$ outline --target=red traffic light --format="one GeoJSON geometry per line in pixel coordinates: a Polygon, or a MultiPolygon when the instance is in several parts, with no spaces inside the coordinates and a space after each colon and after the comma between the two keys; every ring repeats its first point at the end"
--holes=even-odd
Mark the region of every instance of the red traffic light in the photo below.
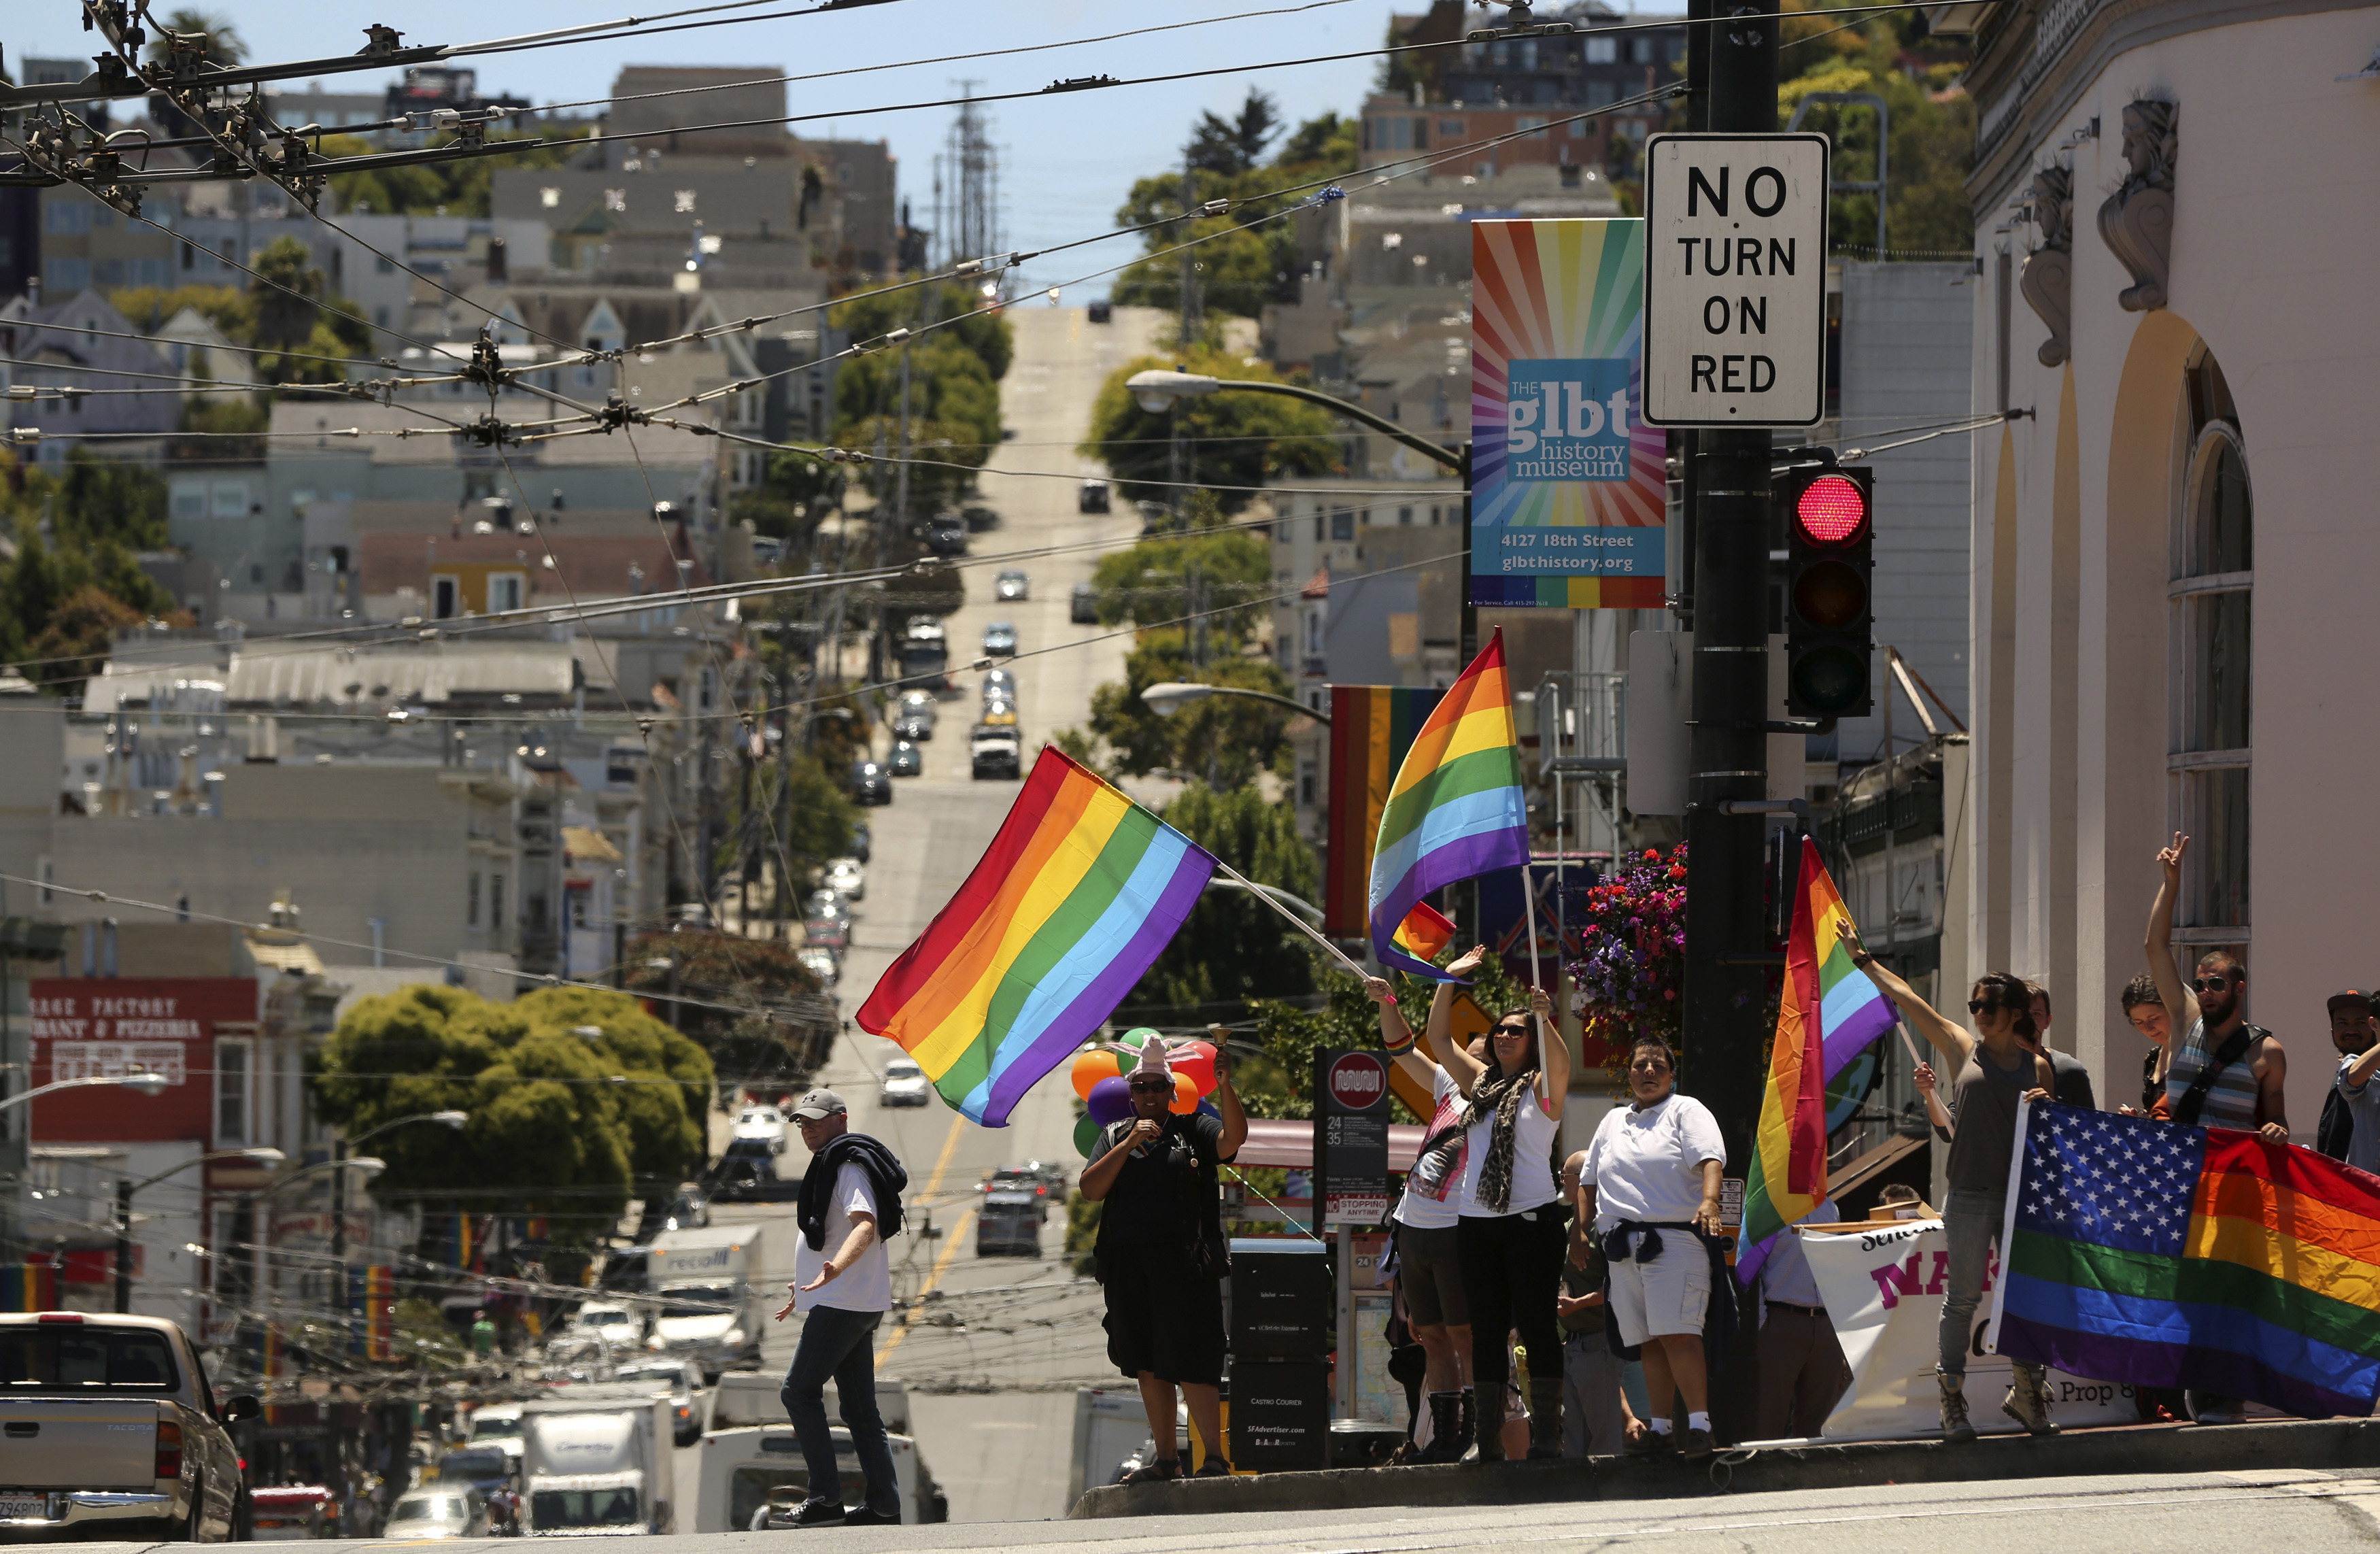
{"type": "Polygon", "coordinates": [[[1828,474],[1811,481],[1797,497],[1794,518],[1805,543],[1827,547],[1852,545],[1864,535],[1868,520],[1867,502],[1859,485],[1840,474],[1828,474]]]}

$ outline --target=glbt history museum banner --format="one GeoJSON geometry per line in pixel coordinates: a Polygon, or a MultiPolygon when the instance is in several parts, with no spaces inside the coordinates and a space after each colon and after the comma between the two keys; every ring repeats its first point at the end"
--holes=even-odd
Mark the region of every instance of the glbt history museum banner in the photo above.
{"type": "Polygon", "coordinates": [[[217,1026],[228,1024],[249,1035],[259,1015],[259,983],[251,978],[142,979],[139,978],[37,978],[29,985],[35,1087],[59,1079],[151,1072],[165,1076],[169,1087],[155,1098],[111,1086],[73,1090],[34,1100],[34,1137],[43,1142],[113,1142],[212,1138],[217,1082],[217,1026]]]}
{"type": "MultiPolygon", "coordinates": [[[[1802,1244],[1852,1373],[1852,1384],[1820,1433],[1826,1440],[1898,1439],[1939,1435],[1939,1392],[1935,1374],[1949,1261],[1947,1234],[1939,1219],[1893,1224],[1873,1223],[1803,1234],[1802,1244]]],[[[1994,1257],[1968,1343],[1965,1392],[1974,1427],[1981,1433],[2019,1433],[2022,1427],[1999,1407],[2011,1380],[2010,1362],[1982,1348],[1998,1264],[1994,1257]]],[[[2046,1376],[2053,1419],[2065,1427],[2138,1423],[2136,1394],[2131,1387],[2051,1371],[2046,1376]]]]}
{"type": "Polygon", "coordinates": [[[1474,249],[1470,599],[1475,605],[1657,609],[1664,603],[1667,437],[1641,419],[1645,225],[1638,219],[1485,220],[1472,223],[1474,249]]]}

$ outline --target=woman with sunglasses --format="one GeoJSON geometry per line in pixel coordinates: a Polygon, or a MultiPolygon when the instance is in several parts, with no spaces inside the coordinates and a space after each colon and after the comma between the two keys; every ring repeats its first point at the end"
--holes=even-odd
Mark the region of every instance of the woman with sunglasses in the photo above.
{"type": "MultiPolygon", "coordinates": [[[[1992,1246],[2002,1225],[2020,1102],[2051,1100],[2054,1074],[2049,1063],[2023,1044],[2034,1032],[2031,992],[2024,981],[2010,973],[1991,973],[1974,982],[1967,1007],[1975,1029],[1963,1028],[1934,1010],[1901,978],[1867,953],[1848,919],[1838,926],[1854,961],[1895,1005],[1904,1019],[1935,1047],[1952,1076],[1954,1131],[1949,1149],[1944,1220],[1949,1247],[1948,1277],[1938,1334],[1937,1377],[1943,1433],[1949,1441],[1969,1441],[1975,1438],[1963,1392],[1964,1371],[1992,1246]]],[[[2043,1366],[2018,1362],[2002,1410],[2034,1434],[2052,1433],[2043,1366]]]]}
{"type": "MultiPolygon", "coordinates": [[[[1552,1001],[1543,989],[1531,989],[1529,1007],[1506,1010],[1491,1028],[1484,1059],[1446,1041],[1434,1042],[1447,1072],[1466,1102],[1459,1122],[1466,1132],[1456,1242],[1472,1333],[1472,1370],[1476,1406],[1474,1436],[1479,1461],[1504,1461],[1500,1411],[1492,1402],[1503,1397],[1511,1368],[1503,1335],[1516,1330],[1529,1360],[1529,1458],[1560,1458],[1563,1349],[1556,1320],[1565,1240],[1553,1155],[1570,1080],[1570,1050],[1552,1025],[1552,1001]]],[[[1449,977],[1466,979],[1487,956],[1485,946],[1475,946],[1446,967],[1449,977]]]]}
{"type": "Polygon", "coordinates": [[[1104,1321],[1111,1361],[1138,1383],[1155,1449],[1152,1461],[1125,1478],[1128,1484],[1164,1482],[1183,1475],[1176,1432],[1176,1388],[1207,1453],[1196,1476],[1228,1476],[1232,1470],[1215,1445],[1222,1439],[1219,1391],[1226,1349],[1220,1274],[1202,1273],[1197,1244],[1204,1240],[1220,1251],[1218,1166],[1232,1159],[1246,1137],[1246,1119],[1229,1075],[1228,1058],[1218,1052],[1214,1098],[1220,1116],[1201,1110],[1186,1115],[1172,1112],[1177,1087],[1163,1060],[1161,1039],[1152,1033],[1128,1081],[1133,1117],[1105,1129],[1098,1153],[1077,1184],[1085,1200],[1104,1204],[1094,1253],[1107,1306],[1104,1321]]]}

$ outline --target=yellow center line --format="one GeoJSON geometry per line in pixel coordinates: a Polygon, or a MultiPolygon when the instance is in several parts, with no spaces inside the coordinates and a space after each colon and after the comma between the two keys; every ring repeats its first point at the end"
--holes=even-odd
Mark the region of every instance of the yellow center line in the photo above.
{"type": "MultiPolygon", "coordinates": [[[[935,1288],[962,1244],[978,1210],[971,1206],[945,1233],[945,1244],[919,1289],[916,1299],[921,1305],[928,1293],[935,1288]]],[[[897,1349],[909,1330],[909,1320],[905,1313],[905,1320],[885,1341],[876,1353],[875,1363],[880,1365],[897,1349]]]]}
{"type": "Polygon", "coordinates": [[[938,1190],[948,1167],[966,1121],[965,1114],[954,1111],[951,1128],[930,1175],[918,1196],[922,1197],[929,1197],[938,1190]]]}

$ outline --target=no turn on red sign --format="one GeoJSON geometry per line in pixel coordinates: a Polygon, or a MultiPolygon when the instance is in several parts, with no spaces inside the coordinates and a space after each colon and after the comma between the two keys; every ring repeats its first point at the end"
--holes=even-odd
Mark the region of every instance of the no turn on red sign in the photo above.
{"type": "Polygon", "coordinates": [[[1825,268],[1828,188],[1828,141],[1823,135],[1655,135],[1645,152],[1646,267],[1643,419],[1650,425],[1694,428],[1808,426],[1824,418],[1825,268]]]}

